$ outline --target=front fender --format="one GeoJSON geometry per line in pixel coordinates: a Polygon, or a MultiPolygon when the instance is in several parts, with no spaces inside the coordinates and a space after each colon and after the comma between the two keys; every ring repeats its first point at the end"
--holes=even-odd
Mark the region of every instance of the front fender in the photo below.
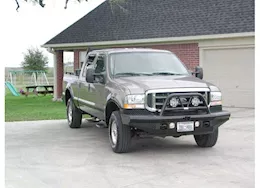
{"type": "Polygon", "coordinates": [[[113,94],[115,93],[111,93],[107,96],[106,101],[106,107],[108,103],[113,102],[117,105],[119,109],[123,108],[123,103],[121,98],[120,95],[116,94],[117,93],[113,94]]]}
{"type": "Polygon", "coordinates": [[[66,88],[66,92],[68,90],[70,93],[71,97],[74,97],[74,95],[73,91],[71,87],[71,84],[69,83],[67,83],[66,88]]]}
{"type": "Polygon", "coordinates": [[[67,104],[67,102],[69,98],[72,98],[73,101],[76,106],[78,106],[78,101],[75,100],[73,91],[70,84],[67,84],[64,95],[66,95],[64,97],[65,101],[64,99],[66,106],[67,104]]]}

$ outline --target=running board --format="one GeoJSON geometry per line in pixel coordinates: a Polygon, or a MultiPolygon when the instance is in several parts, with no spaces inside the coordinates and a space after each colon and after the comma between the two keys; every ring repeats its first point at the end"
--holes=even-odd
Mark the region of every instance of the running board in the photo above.
{"type": "Polygon", "coordinates": [[[98,121],[100,122],[96,123],[96,127],[101,128],[107,128],[108,127],[106,123],[103,121],[98,121]]]}

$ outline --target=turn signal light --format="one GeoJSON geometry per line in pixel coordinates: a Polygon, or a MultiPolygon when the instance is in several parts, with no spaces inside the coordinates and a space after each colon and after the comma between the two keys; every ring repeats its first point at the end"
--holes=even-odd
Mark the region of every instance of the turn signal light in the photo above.
{"type": "Polygon", "coordinates": [[[124,109],[143,109],[144,107],[144,105],[142,104],[125,104],[123,105],[124,109]]]}

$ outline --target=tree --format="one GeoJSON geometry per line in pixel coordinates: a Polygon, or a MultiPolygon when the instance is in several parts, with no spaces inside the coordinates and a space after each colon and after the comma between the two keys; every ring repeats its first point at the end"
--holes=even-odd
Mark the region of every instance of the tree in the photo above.
{"type": "MultiPolygon", "coordinates": [[[[28,0],[34,3],[38,4],[42,7],[44,8],[45,6],[46,5],[42,2],[45,0],[28,0]]],[[[118,5],[119,2],[123,2],[125,0],[109,0],[111,4],[112,3],[116,3],[118,5]]],[[[19,7],[20,9],[19,0],[15,0],[17,5],[16,11],[17,10],[18,12],[19,7]]],[[[68,2],[72,0],[65,0],[65,7],[64,7],[66,10],[68,2]]],[[[89,0],[77,0],[80,4],[82,1],[86,1],[86,2],[89,0]]],[[[27,0],[23,0],[27,2],[29,1],[27,0]]]]}
{"type": "Polygon", "coordinates": [[[41,51],[37,48],[30,48],[32,49],[28,49],[26,53],[24,55],[24,61],[21,63],[24,70],[45,71],[46,73],[48,66],[48,60],[47,56],[44,55],[42,51],[41,51]]]}

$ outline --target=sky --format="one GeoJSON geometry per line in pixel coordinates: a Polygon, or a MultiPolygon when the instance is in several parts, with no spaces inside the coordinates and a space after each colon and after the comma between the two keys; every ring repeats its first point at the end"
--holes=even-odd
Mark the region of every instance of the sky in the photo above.
{"type": "MultiPolygon", "coordinates": [[[[70,0],[66,9],[64,10],[65,0],[43,0],[46,5],[43,9],[39,4],[27,3],[23,0],[19,0],[20,8],[16,11],[17,6],[15,0],[2,0],[0,5],[1,23],[0,21],[1,43],[1,49],[4,48],[4,53],[1,53],[2,64],[6,67],[20,67],[23,60],[23,55],[28,48],[35,47],[40,48],[49,59],[49,66],[53,67],[53,55],[44,48],[39,47],[42,45],[58,34],[62,31],[85,15],[103,2],[105,0],[93,0],[83,1],[79,4],[77,0],[70,0]]],[[[64,62],[73,61],[73,53],[67,52],[64,55],[64,62]]]]}

